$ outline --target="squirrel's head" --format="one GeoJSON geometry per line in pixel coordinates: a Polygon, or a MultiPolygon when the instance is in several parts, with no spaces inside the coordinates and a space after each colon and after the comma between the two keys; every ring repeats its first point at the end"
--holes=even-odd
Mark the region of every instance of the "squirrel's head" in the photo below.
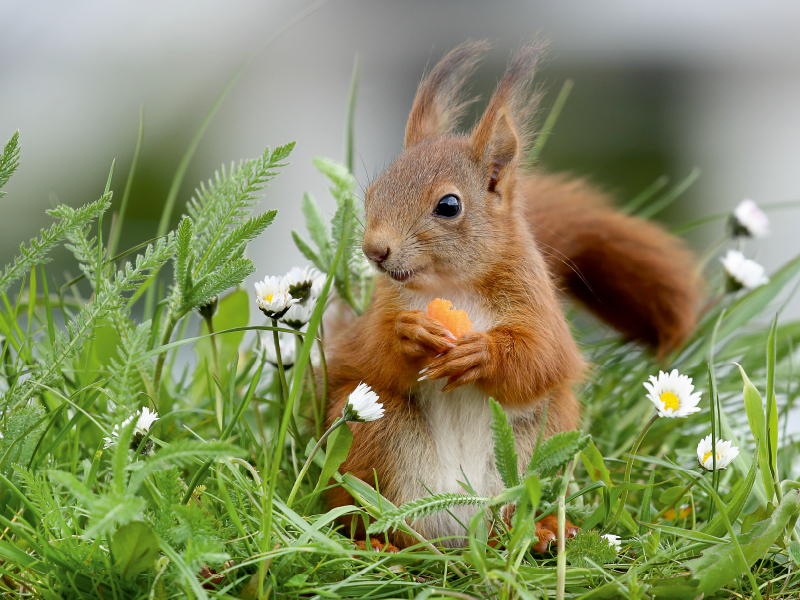
{"type": "Polygon", "coordinates": [[[530,83],[540,51],[534,44],[526,46],[516,54],[478,124],[469,135],[459,135],[454,132],[459,117],[468,103],[460,99],[459,92],[487,44],[470,42],[451,51],[420,84],[406,129],[404,152],[368,187],[365,198],[366,220],[362,247],[365,254],[381,273],[410,288],[435,290],[444,286],[480,280],[517,228],[511,223],[515,172],[528,140],[528,125],[535,100],[530,93],[530,83]]]}

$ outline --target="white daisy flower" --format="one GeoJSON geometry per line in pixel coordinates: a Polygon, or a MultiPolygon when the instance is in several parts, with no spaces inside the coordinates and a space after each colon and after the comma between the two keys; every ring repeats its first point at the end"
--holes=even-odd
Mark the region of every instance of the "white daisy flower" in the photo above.
{"type": "Polygon", "coordinates": [[[368,385],[362,382],[357,387],[350,395],[346,404],[343,410],[343,416],[347,421],[356,422],[364,422],[377,420],[384,415],[383,405],[378,402],[379,397],[368,385]]]}
{"type": "Polygon", "coordinates": [[[284,279],[288,285],[288,291],[292,297],[300,301],[305,301],[311,294],[313,284],[315,279],[319,273],[317,269],[313,267],[307,266],[305,268],[293,267],[287,274],[284,279]]]}
{"type": "Polygon", "coordinates": [[[136,424],[137,431],[144,433],[147,433],[155,422],[160,418],[156,411],[151,411],[146,405],[142,410],[136,424]]]}
{"type": "Polygon", "coordinates": [[[743,199],[734,210],[731,220],[731,225],[734,236],[746,236],[756,238],[762,238],[767,237],[770,233],[770,224],[769,219],[753,200],[749,199],[743,199]]]}
{"type": "MultiPolygon", "coordinates": [[[[117,443],[121,430],[130,424],[132,420],[136,419],[136,425],[131,439],[130,450],[137,450],[142,441],[153,425],[159,418],[158,413],[145,406],[141,411],[138,411],[123,421],[121,425],[115,425],[111,433],[111,437],[104,437],[104,448],[109,448],[117,443]]],[[[154,455],[154,442],[149,438],[141,454],[150,456],[154,455]]]]}
{"type": "Polygon", "coordinates": [[[308,323],[314,310],[315,304],[312,297],[308,300],[302,303],[293,304],[285,314],[281,317],[281,321],[292,328],[299,330],[308,323]]]}
{"type": "MultiPolygon", "coordinates": [[[[716,470],[723,469],[729,466],[739,453],[738,447],[731,447],[732,442],[717,438],[714,445],[716,452],[716,470]]],[[[712,446],[712,435],[710,434],[699,442],[697,449],[697,457],[700,464],[703,468],[710,471],[714,469],[714,460],[712,446]]]]}
{"type": "MultiPolygon", "coordinates": [[[[279,332],[279,342],[281,357],[284,369],[289,368],[294,365],[296,352],[296,336],[290,333],[279,332]]],[[[262,338],[262,344],[265,360],[277,368],[278,365],[277,356],[272,335],[269,335],[262,338]]]]}
{"type": "Polygon", "coordinates": [[[748,259],[738,250],[729,250],[726,255],[720,259],[727,273],[729,288],[733,291],[743,288],[750,289],[754,289],[769,282],[769,277],[766,276],[764,267],[752,260],[748,259]]]}
{"type": "Polygon", "coordinates": [[[259,309],[269,318],[280,318],[297,300],[293,297],[289,291],[289,285],[283,278],[274,276],[272,277],[266,277],[263,281],[255,282],[256,298],[259,309]]]}
{"type": "Polygon", "coordinates": [[[606,539],[611,546],[614,547],[618,555],[621,550],[622,543],[621,542],[620,536],[612,534],[606,534],[601,537],[606,539]]]}
{"type": "Polygon", "coordinates": [[[701,397],[701,392],[693,392],[694,388],[691,378],[685,375],[680,375],[676,368],[670,374],[659,371],[658,377],[650,376],[650,382],[644,382],[644,386],[648,391],[647,397],[652,401],[656,408],[659,416],[672,418],[679,417],[685,417],[701,410],[697,405],[701,397]]]}

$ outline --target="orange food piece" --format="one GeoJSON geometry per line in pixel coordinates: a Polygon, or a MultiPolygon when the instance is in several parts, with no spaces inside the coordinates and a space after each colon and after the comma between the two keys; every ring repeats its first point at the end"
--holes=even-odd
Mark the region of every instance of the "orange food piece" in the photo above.
{"type": "Polygon", "coordinates": [[[437,298],[430,302],[427,308],[428,315],[438,321],[457,338],[461,337],[465,334],[471,332],[473,328],[473,324],[468,318],[467,313],[463,310],[454,310],[451,302],[440,298],[437,298]]]}

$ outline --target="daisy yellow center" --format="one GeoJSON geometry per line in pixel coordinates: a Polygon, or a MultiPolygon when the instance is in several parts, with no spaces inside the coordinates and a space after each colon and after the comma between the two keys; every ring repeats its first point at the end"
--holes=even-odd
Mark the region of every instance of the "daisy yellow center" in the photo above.
{"type": "Polygon", "coordinates": [[[670,392],[664,392],[660,395],[660,399],[664,404],[665,409],[672,409],[673,411],[677,411],[679,407],[679,399],[674,393],[670,392]]]}
{"type": "Polygon", "coordinates": [[[272,303],[272,299],[274,295],[274,293],[272,294],[270,294],[264,297],[264,301],[267,303],[272,303]]]}
{"type": "MultiPolygon", "coordinates": [[[[713,454],[713,452],[707,452],[703,457],[702,463],[705,464],[705,463],[713,454]]],[[[721,455],[717,453],[717,462],[721,462],[721,455]]]]}

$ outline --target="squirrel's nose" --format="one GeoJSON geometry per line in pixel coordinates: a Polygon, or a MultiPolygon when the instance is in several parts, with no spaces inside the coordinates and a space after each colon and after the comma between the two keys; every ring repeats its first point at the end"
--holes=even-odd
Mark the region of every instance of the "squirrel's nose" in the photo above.
{"type": "Polygon", "coordinates": [[[382,247],[365,247],[364,250],[365,253],[368,258],[379,264],[386,260],[389,256],[390,252],[390,248],[381,246],[382,247]]]}

